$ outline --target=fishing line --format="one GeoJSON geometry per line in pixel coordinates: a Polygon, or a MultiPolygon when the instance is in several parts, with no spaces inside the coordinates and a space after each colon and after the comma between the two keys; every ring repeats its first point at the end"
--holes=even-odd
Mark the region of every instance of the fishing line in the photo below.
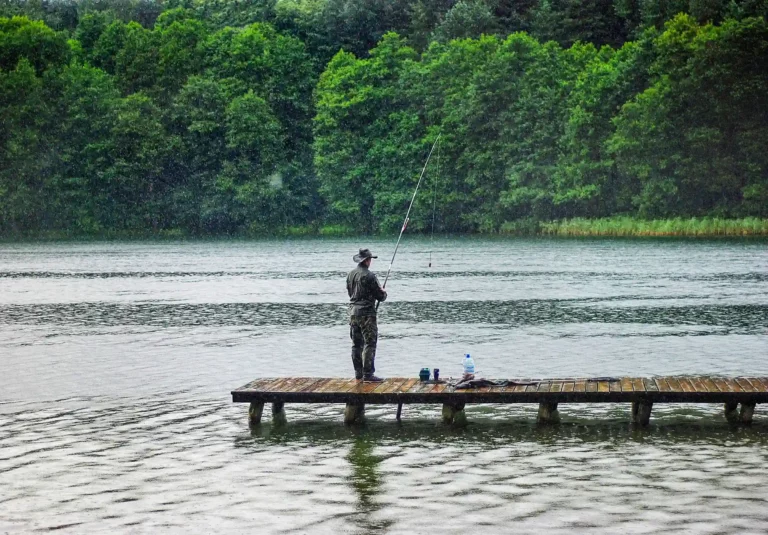
{"type": "Polygon", "coordinates": [[[433,206],[432,227],[430,248],[429,255],[429,265],[428,267],[432,268],[432,254],[434,247],[434,234],[435,228],[436,206],[436,189],[437,181],[440,175],[440,143],[437,146],[437,158],[436,156],[437,164],[436,177],[433,181],[433,206]]]}
{"type": "MultiPolygon", "coordinates": [[[[419,189],[424,177],[428,164],[432,154],[439,141],[441,134],[439,134],[433,144],[426,160],[410,202],[394,251],[385,279],[382,289],[385,288],[389,277],[391,273],[392,268],[403,234],[407,227],[409,220],[409,216],[419,189]]],[[[380,301],[376,305],[376,309],[378,309],[380,301]]]]}

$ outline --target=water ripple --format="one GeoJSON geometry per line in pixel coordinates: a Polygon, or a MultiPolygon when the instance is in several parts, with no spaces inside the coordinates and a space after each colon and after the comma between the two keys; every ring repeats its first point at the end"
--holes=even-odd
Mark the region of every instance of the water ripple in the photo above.
{"type": "MultiPolygon", "coordinates": [[[[445,301],[388,303],[381,311],[381,322],[526,325],[582,323],[649,324],[663,326],[694,326],[721,327],[731,333],[764,333],[768,325],[768,305],[722,305],[632,306],[614,307],[601,304],[612,301],[606,297],[592,300],[445,301]]],[[[68,304],[0,305],[0,325],[65,325],[109,327],[118,326],[151,326],[174,327],[209,326],[337,326],[346,324],[346,306],[342,304],[260,303],[216,303],[194,304],[139,303],[121,304],[100,302],[82,303],[68,304]]],[[[625,296],[616,299],[627,301],[625,296]]]]}

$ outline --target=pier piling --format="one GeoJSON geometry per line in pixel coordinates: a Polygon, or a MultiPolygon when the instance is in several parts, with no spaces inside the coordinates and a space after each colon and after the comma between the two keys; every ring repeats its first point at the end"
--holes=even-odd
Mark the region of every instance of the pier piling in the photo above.
{"type": "Polygon", "coordinates": [[[251,402],[249,408],[248,417],[249,421],[249,425],[255,426],[260,424],[263,412],[264,406],[264,402],[251,402]]]}
{"type": "Polygon", "coordinates": [[[726,402],[724,405],[724,411],[725,417],[727,421],[732,423],[736,423],[740,421],[740,416],[738,410],[738,402],[726,402]]]}
{"type": "Polygon", "coordinates": [[[537,421],[543,424],[556,423],[560,423],[560,416],[557,408],[559,403],[553,402],[540,402],[539,407],[537,421]]]}
{"type": "Polygon", "coordinates": [[[284,408],[284,402],[278,402],[272,402],[272,416],[274,424],[283,424],[287,423],[287,419],[286,414],[284,408]]]}
{"type": "Polygon", "coordinates": [[[754,403],[742,403],[739,418],[740,422],[746,424],[751,424],[756,404],[754,403]]]}
{"type": "Polygon", "coordinates": [[[447,403],[443,404],[442,413],[443,422],[447,424],[460,425],[465,425],[467,422],[466,415],[464,411],[465,403],[463,402],[455,402],[453,403],[447,403]]]}
{"type": "Polygon", "coordinates": [[[365,405],[362,403],[347,403],[346,406],[344,416],[344,424],[351,425],[357,423],[362,423],[364,419],[365,409],[365,405]]]}
{"type": "Polygon", "coordinates": [[[651,413],[653,405],[651,401],[645,399],[641,399],[632,402],[631,423],[643,426],[649,425],[651,413]]]}

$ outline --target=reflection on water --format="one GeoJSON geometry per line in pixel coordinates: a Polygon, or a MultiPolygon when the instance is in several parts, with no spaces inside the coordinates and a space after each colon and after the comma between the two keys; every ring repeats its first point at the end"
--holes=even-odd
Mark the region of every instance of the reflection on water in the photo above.
{"type": "MultiPolygon", "coordinates": [[[[562,425],[537,426],[535,406],[469,406],[467,429],[444,428],[437,406],[405,406],[402,423],[395,422],[393,405],[367,407],[367,425],[355,429],[342,426],[341,405],[287,406],[288,424],[277,427],[268,422],[252,430],[246,425],[246,406],[230,404],[228,391],[260,375],[344,376],[350,372],[342,279],[359,244],[350,240],[304,240],[302,262],[288,265],[295,242],[47,244],[0,245],[0,489],[0,533],[57,530],[74,533],[181,531],[291,533],[465,533],[469,531],[536,533],[681,533],[768,532],[768,413],[758,405],[753,427],[729,426],[717,406],[655,406],[650,429],[630,428],[628,405],[561,405],[562,425]]],[[[462,353],[472,352],[483,375],[497,377],[701,373],[768,373],[768,256],[764,242],[584,241],[441,239],[436,243],[433,270],[426,268],[427,242],[410,238],[400,251],[381,319],[381,338],[377,368],[386,376],[412,376],[423,366],[439,367],[447,377],[458,372],[462,353]]],[[[392,250],[390,241],[366,241],[377,252],[392,250]]]]}
{"type": "Polygon", "coordinates": [[[351,484],[357,495],[358,500],[357,507],[358,518],[356,522],[368,532],[383,531],[390,526],[392,522],[374,522],[372,517],[381,506],[378,501],[378,495],[382,493],[382,479],[378,469],[382,460],[375,452],[376,438],[363,432],[358,431],[353,439],[347,458],[352,469],[351,484]]]}

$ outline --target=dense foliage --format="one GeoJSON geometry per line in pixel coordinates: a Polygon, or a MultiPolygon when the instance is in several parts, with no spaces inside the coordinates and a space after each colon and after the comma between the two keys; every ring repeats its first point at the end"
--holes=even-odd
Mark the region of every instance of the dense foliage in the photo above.
{"type": "Polygon", "coordinates": [[[439,132],[441,138],[412,218],[415,228],[429,228],[436,202],[438,230],[496,232],[526,221],[621,216],[648,218],[697,217],[768,217],[768,3],[764,0],[675,0],[660,2],[616,0],[178,0],[6,0],[0,4],[0,230],[1,234],[52,231],[85,234],[109,232],[262,233],[325,225],[373,232],[398,228],[425,158],[439,132]]]}

